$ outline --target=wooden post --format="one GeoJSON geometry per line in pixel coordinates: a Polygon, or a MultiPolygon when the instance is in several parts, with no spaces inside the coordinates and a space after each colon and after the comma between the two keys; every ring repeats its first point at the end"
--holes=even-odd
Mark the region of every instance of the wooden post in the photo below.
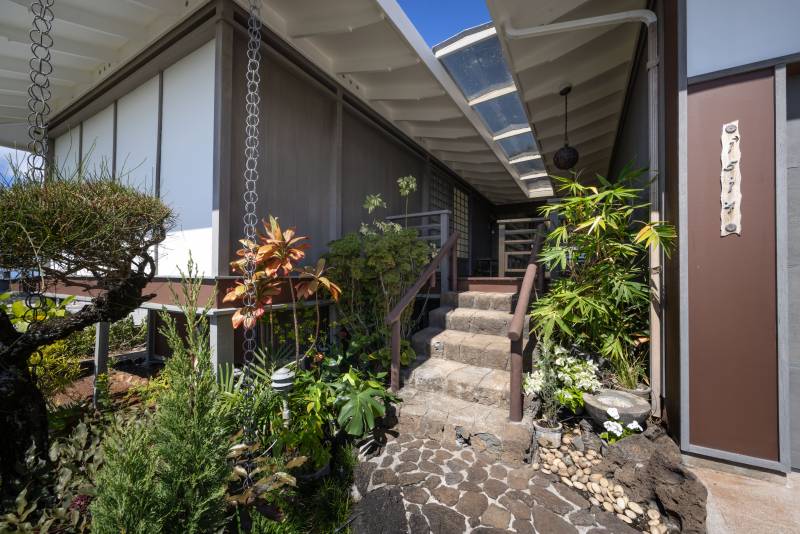
{"type": "Polygon", "coordinates": [[[400,387],[400,357],[401,335],[401,328],[400,320],[396,320],[392,325],[391,352],[391,390],[396,393],[400,387]]]}
{"type": "MultiPolygon", "coordinates": [[[[442,248],[449,237],[449,220],[448,213],[445,212],[440,215],[440,242],[439,247],[442,248]]],[[[448,279],[449,267],[447,258],[444,258],[441,265],[440,270],[441,281],[440,292],[443,295],[450,290],[448,279]]]]}
{"type": "Polygon", "coordinates": [[[108,322],[99,322],[95,324],[96,331],[95,342],[94,365],[93,400],[94,409],[98,409],[98,394],[97,381],[99,376],[108,373],[108,360],[109,328],[110,326],[108,322]]]}
{"type": "Polygon", "coordinates": [[[523,363],[522,350],[523,352],[523,337],[521,336],[516,340],[511,341],[511,365],[510,388],[510,420],[513,422],[518,422],[522,420],[523,407],[522,406],[522,385],[523,363]]]}
{"type": "Polygon", "coordinates": [[[458,264],[457,243],[451,253],[451,266],[450,264],[451,272],[451,287],[453,292],[458,292],[458,264]]]}

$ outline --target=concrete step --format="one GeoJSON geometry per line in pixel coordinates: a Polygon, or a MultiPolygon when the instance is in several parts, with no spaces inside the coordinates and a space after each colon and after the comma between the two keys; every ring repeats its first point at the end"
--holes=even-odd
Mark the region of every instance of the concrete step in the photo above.
{"type": "Polygon", "coordinates": [[[427,358],[421,357],[405,372],[406,378],[404,383],[422,391],[433,393],[442,393],[454,398],[487,406],[505,409],[509,408],[509,373],[504,370],[476,366],[438,358],[427,358]]]}
{"type": "Polygon", "coordinates": [[[400,427],[405,431],[445,442],[452,442],[457,438],[469,441],[472,449],[493,454],[504,461],[518,463],[526,456],[531,445],[533,429],[530,417],[526,415],[521,423],[510,423],[507,409],[492,407],[459,399],[440,392],[435,393],[421,390],[410,385],[405,385],[398,394],[404,401],[397,405],[400,427]]]}
{"type": "Polygon", "coordinates": [[[456,330],[444,330],[433,325],[416,333],[412,337],[412,345],[418,356],[448,360],[459,363],[501,370],[508,370],[510,365],[510,341],[507,337],[467,332],[456,330]]]}
{"type": "MultiPolygon", "coordinates": [[[[505,337],[508,333],[513,314],[509,312],[468,308],[453,308],[449,306],[442,306],[433,310],[429,314],[429,322],[430,326],[443,329],[505,337]]],[[[529,317],[526,316],[523,325],[523,336],[527,338],[529,334],[529,317]]]]}
{"type": "Polygon", "coordinates": [[[496,293],[490,292],[466,291],[462,292],[447,292],[442,296],[441,303],[444,306],[449,306],[455,308],[469,308],[485,310],[493,310],[513,313],[516,302],[516,294],[512,293],[504,293],[500,292],[496,293]]]}

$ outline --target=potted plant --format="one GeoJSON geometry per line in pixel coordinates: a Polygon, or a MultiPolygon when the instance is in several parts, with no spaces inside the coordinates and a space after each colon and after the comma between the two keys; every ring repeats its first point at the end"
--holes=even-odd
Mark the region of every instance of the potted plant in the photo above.
{"type": "Polygon", "coordinates": [[[555,361],[557,357],[553,346],[546,342],[541,344],[539,357],[537,363],[537,369],[532,373],[526,376],[524,382],[524,390],[526,394],[536,394],[541,402],[540,411],[540,418],[534,421],[535,436],[542,445],[554,448],[560,446],[563,427],[558,418],[560,404],[558,396],[559,388],[555,361]]]}
{"type": "Polygon", "coordinates": [[[562,196],[559,203],[547,205],[542,210],[543,215],[556,217],[562,222],[549,233],[539,259],[549,271],[558,270],[562,275],[551,283],[548,293],[534,303],[531,321],[539,338],[569,346],[574,345],[589,353],[597,355],[608,361],[613,371],[615,385],[647,395],[647,386],[640,387],[647,373],[646,365],[649,348],[649,307],[652,299],[657,298],[648,285],[648,252],[661,246],[668,255],[675,236],[674,226],[661,222],[645,222],[636,219],[636,215],[648,207],[648,203],[639,203],[643,189],[637,186],[645,170],[632,170],[627,166],[613,183],[598,175],[599,185],[584,185],[575,177],[554,179],[562,196]]]}

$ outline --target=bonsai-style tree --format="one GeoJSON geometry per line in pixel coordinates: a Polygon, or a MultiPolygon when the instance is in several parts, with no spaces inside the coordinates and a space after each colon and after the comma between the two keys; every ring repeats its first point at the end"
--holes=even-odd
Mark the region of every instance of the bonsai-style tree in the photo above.
{"type": "Polygon", "coordinates": [[[5,489],[10,484],[16,465],[33,441],[39,454],[47,453],[48,430],[45,400],[29,370],[29,358],[38,349],[97,322],[113,322],[122,318],[154,295],[143,295],[143,290],[155,273],[153,250],[164,238],[172,223],[172,212],[160,200],[114,180],[103,170],[96,176],[80,171],[69,175],[53,170],[42,180],[17,171],[0,185],[0,269],[27,274],[34,293],[55,292],[59,285],[79,286],[93,296],[92,302],[76,313],[52,312],[53,300],[35,297],[22,309],[21,303],[0,306],[0,407],[0,473],[5,489]],[[20,310],[26,320],[20,321],[20,310]]]}
{"type": "Polygon", "coordinates": [[[648,306],[657,296],[650,291],[648,276],[647,251],[661,246],[668,254],[675,237],[674,226],[661,222],[643,222],[635,219],[636,213],[650,205],[639,201],[642,189],[634,185],[646,170],[633,170],[626,167],[614,183],[599,176],[599,186],[582,185],[577,178],[555,178],[562,197],[559,203],[546,206],[541,210],[544,216],[556,215],[560,222],[548,235],[539,259],[549,271],[560,269],[563,276],[552,283],[548,293],[534,303],[531,320],[538,337],[565,347],[577,346],[580,350],[602,356],[609,361],[621,386],[634,389],[645,375],[649,337],[649,321],[648,306]]]}

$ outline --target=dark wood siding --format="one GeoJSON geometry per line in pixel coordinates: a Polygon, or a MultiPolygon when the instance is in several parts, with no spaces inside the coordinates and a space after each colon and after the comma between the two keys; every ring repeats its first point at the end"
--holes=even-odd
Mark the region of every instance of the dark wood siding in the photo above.
{"type": "Polygon", "coordinates": [[[779,460],[778,429],[776,293],[774,89],[773,74],[770,70],[735,76],[690,87],[688,97],[688,222],[691,232],[688,237],[689,347],[689,435],[691,444],[770,460],[779,460]],[[723,124],[738,119],[742,138],[742,236],[720,237],[720,132],[723,124]]]}
{"type": "Polygon", "coordinates": [[[789,296],[788,300],[789,314],[788,330],[789,346],[791,437],[791,460],[793,468],[800,469],[800,68],[800,64],[790,70],[787,79],[787,139],[786,152],[787,156],[788,220],[788,268],[789,296]]]}

